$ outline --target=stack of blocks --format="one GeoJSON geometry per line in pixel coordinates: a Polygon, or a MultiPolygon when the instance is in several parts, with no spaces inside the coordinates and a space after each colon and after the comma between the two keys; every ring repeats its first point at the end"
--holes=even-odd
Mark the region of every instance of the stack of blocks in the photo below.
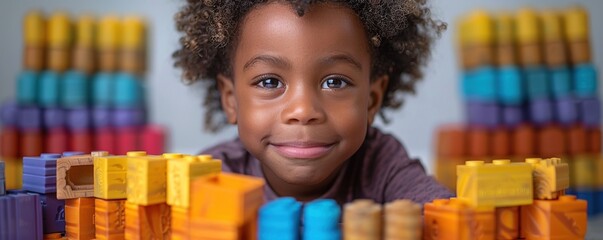
{"type": "Polygon", "coordinates": [[[24,49],[23,58],[24,70],[17,78],[16,101],[8,101],[0,107],[1,136],[0,155],[6,162],[7,180],[7,189],[21,189],[21,168],[22,163],[19,159],[23,156],[37,156],[44,152],[57,152],[74,151],[89,152],[96,150],[124,154],[131,149],[142,149],[154,154],[163,154],[165,134],[163,128],[147,124],[142,78],[145,68],[145,23],[137,17],[127,17],[122,20],[113,16],[107,16],[98,21],[90,16],[82,16],[74,23],[66,13],[58,12],[46,18],[41,12],[32,11],[25,16],[23,27],[24,49]]]}
{"type": "Polygon", "coordinates": [[[493,16],[484,11],[476,11],[461,20],[459,26],[459,47],[463,68],[462,91],[466,100],[467,126],[459,125],[445,126],[438,129],[435,168],[436,178],[452,190],[456,189],[454,168],[466,160],[491,158],[518,161],[533,157],[560,157],[570,165],[571,175],[569,191],[590,202],[589,213],[594,216],[603,207],[603,174],[603,160],[601,156],[600,100],[597,94],[597,75],[590,54],[588,12],[578,6],[562,11],[545,11],[539,12],[529,9],[522,9],[514,16],[505,12],[493,16]]]}

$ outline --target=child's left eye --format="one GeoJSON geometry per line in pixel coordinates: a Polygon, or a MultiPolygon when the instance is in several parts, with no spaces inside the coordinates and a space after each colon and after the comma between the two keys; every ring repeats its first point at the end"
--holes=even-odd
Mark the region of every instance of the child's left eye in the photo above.
{"type": "Polygon", "coordinates": [[[321,88],[326,89],[332,89],[343,88],[347,86],[348,84],[349,83],[345,80],[341,78],[335,77],[331,77],[329,78],[328,78],[322,83],[321,88]]]}

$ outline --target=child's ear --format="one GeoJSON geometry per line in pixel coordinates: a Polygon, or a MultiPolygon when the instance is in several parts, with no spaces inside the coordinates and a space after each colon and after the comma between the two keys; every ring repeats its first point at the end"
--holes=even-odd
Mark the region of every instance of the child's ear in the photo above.
{"type": "Polygon", "coordinates": [[[389,80],[389,75],[382,75],[371,81],[370,86],[369,100],[368,109],[368,126],[372,125],[377,114],[381,108],[382,103],[384,95],[386,92],[389,80]]]}
{"type": "Polygon", "coordinates": [[[218,89],[220,91],[220,95],[222,108],[226,116],[228,123],[233,124],[237,124],[237,105],[234,92],[234,83],[232,79],[222,74],[218,74],[216,78],[217,79],[218,89]]]}

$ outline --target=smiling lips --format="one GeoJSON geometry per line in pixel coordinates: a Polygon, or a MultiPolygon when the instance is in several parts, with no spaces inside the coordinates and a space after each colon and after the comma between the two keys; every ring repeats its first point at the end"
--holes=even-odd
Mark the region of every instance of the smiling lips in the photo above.
{"type": "Polygon", "coordinates": [[[272,143],[271,145],[275,148],[278,153],[284,157],[288,158],[299,159],[312,159],[319,158],[327,154],[332,148],[334,144],[323,143],[303,142],[288,142],[286,143],[272,143]]]}

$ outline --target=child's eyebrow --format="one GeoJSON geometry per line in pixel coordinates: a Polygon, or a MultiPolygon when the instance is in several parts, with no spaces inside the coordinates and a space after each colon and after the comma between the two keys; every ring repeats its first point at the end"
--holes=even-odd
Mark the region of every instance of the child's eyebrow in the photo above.
{"type": "Polygon", "coordinates": [[[362,65],[352,56],[348,54],[344,53],[338,53],[340,54],[336,54],[325,57],[320,59],[319,63],[322,65],[322,64],[327,65],[331,65],[337,62],[344,62],[352,65],[359,70],[362,70],[362,65]]]}
{"type": "MultiPolygon", "coordinates": [[[[254,57],[250,60],[244,65],[243,70],[250,68],[255,64],[261,62],[265,62],[271,65],[275,65],[285,69],[291,69],[291,63],[285,58],[277,56],[267,55],[259,55],[254,57]]],[[[338,62],[344,62],[350,64],[359,70],[362,70],[362,65],[352,56],[348,54],[344,53],[339,53],[324,57],[319,60],[319,65],[330,65],[334,64],[338,62]]]]}

